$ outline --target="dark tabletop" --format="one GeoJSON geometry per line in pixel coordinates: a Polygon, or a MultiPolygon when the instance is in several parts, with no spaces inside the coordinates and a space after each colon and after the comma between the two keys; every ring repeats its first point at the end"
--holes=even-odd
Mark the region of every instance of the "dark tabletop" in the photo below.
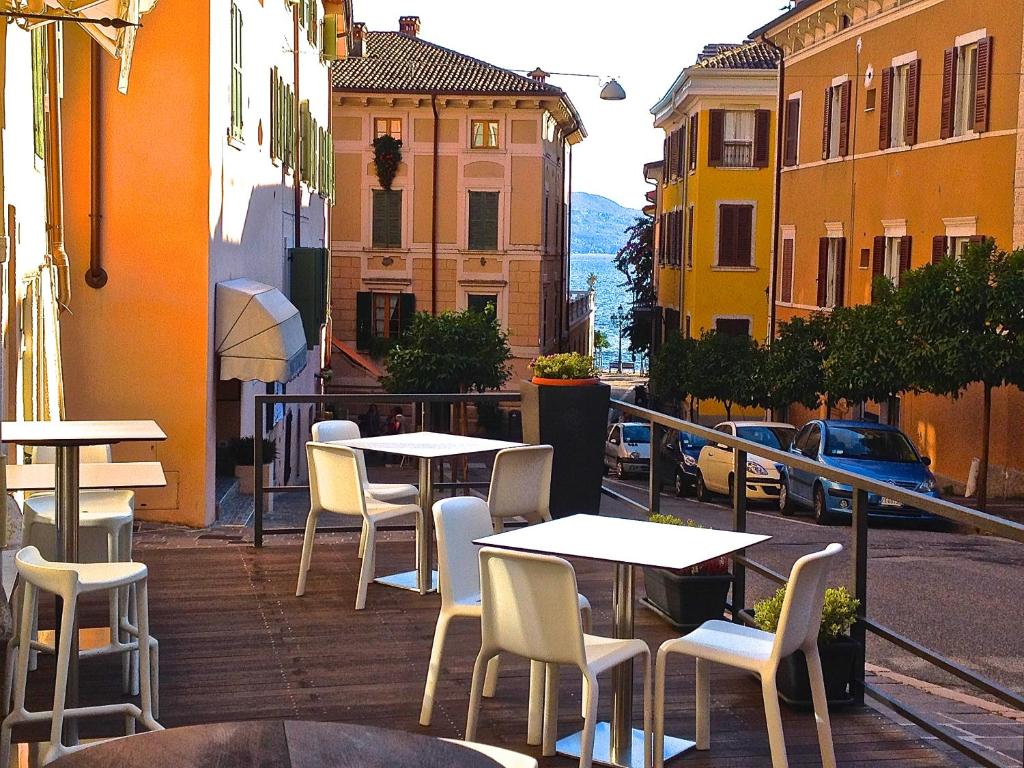
{"type": "Polygon", "coordinates": [[[467,748],[427,736],[358,725],[320,722],[267,720],[190,726],[146,733],[101,743],[64,757],[51,764],[55,768],[394,768],[501,768],[494,760],[467,748]]]}

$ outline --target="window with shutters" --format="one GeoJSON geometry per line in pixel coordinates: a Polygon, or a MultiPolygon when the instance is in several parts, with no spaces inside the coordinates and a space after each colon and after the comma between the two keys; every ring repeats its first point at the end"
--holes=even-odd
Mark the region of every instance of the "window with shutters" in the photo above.
{"type": "Polygon", "coordinates": [[[842,100],[842,86],[837,85],[829,88],[827,92],[827,102],[826,113],[828,117],[826,125],[826,135],[827,139],[825,159],[840,157],[841,122],[842,100]]]}
{"type": "Polygon", "coordinates": [[[964,135],[974,129],[974,111],[978,74],[978,42],[957,48],[956,66],[955,101],[953,131],[953,135],[964,135]]]}
{"type": "Polygon", "coordinates": [[[754,113],[750,111],[727,111],[723,113],[722,160],[721,165],[725,167],[751,167],[753,163],[754,123],[754,113]]]}
{"type": "Polygon", "coordinates": [[[373,190],[372,207],[372,247],[377,248],[402,248],[402,190],[373,190]]]}
{"type": "Polygon", "coordinates": [[[795,250],[795,237],[787,237],[782,240],[782,254],[780,271],[779,302],[790,304],[793,300],[794,272],[795,250]]]}
{"type": "Polygon", "coordinates": [[[470,191],[469,196],[469,216],[468,249],[473,250],[485,250],[492,251],[498,249],[498,215],[499,193],[487,191],[470,191]]]}
{"type": "Polygon", "coordinates": [[[798,165],[799,160],[799,126],[801,103],[801,98],[791,98],[786,103],[783,154],[783,165],[787,167],[798,165]]]}
{"type": "Polygon", "coordinates": [[[718,252],[715,266],[733,268],[749,268],[753,266],[752,238],[754,218],[754,206],[750,204],[719,204],[718,252]]]}
{"type": "Polygon", "coordinates": [[[394,293],[382,293],[374,292],[372,296],[373,318],[372,332],[375,338],[395,338],[401,335],[403,325],[402,320],[400,294],[394,293]]]}
{"type": "Polygon", "coordinates": [[[231,22],[231,29],[230,52],[231,60],[230,103],[230,137],[241,141],[243,133],[243,108],[244,104],[243,83],[243,22],[241,12],[233,1],[230,6],[231,22]]]}
{"type": "Polygon", "coordinates": [[[984,36],[984,29],[957,37],[957,46],[944,51],[943,62],[940,138],[945,138],[987,131],[989,127],[989,106],[992,72],[992,50],[993,38],[984,36]]]}
{"type": "Polygon", "coordinates": [[[826,273],[825,302],[824,306],[831,308],[843,305],[843,278],[845,247],[845,240],[841,238],[828,238],[826,273]]]}
{"type": "Polygon", "coordinates": [[[898,287],[901,274],[910,269],[911,264],[910,259],[911,238],[907,236],[893,237],[885,237],[884,260],[881,272],[898,287]]]}
{"type": "Polygon", "coordinates": [[[493,307],[494,312],[497,313],[498,305],[498,294],[467,294],[467,308],[471,311],[481,313],[485,311],[488,306],[493,307]]]}
{"type": "Polygon", "coordinates": [[[741,337],[750,336],[751,318],[747,317],[738,318],[734,317],[728,318],[720,317],[715,319],[715,331],[724,335],[741,337]]]}
{"type": "Polygon", "coordinates": [[[920,72],[920,61],[914,53],[895,58],[892,66],[884,69],[882,73],[879,148],[884,149],[909,146],[917,143],[917,130],[920,72]]]}
{"type": "Polygon", "coordinates": [[[374,138],[379,138],[386,135],[392,137],[398,141],[402,141],[402,122],[401,118],[383,117],[374,118],[374,138]]]}
{"type": "Polygon", "coordinates": [[[499,146],[498,139],[499,124],[497,120],[471,120],[471,148],[496,148],[499,146]]]}
{"type": "Polygon", "coordinates": [[[904,128],[907,115],[907,97],[909,64],[892,67],[891,96],[891,106],[889,118],[890,147],[901,147],[907,145],[904,128]]]}
{"type": "Polygon", "coordinates": [[[45,92],[47,79],[46,66],[46,29],[42,27],[37,27],[31,30],[31,62],[33,117],[33,140],[34,154],[40,159],[44,157],[45,149],[45,92]]]}

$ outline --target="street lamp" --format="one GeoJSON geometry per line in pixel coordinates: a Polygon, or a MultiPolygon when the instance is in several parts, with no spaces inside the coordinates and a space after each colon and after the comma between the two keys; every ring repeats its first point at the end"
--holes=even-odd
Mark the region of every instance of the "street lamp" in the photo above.
{"type": "Polygon", "coordinates": [[[611,322],[618,324],[618,372],[622,373],[622,327],[625,320],[627,319],[622,305],[620,304],[617,309],[610,317],[611,322]]]}

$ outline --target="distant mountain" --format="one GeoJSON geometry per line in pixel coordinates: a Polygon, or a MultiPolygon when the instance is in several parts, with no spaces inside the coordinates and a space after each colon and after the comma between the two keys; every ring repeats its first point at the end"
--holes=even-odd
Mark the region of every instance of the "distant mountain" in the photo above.
{"type": "Polygon", "coordinates": [[[624,207],[604,196],[583,192],[574,192],[572,196],[572,226],[571,249],[573,253],[594,253],[609,254],[616,253],[624,244],[627,238],[625,231],[641,213],[641,211],[624,207]]]}

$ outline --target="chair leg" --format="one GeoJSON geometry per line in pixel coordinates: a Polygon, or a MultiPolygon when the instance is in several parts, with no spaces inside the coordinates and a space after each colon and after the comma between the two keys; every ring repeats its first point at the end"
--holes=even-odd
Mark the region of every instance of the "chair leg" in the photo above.
{"type": "Polygon", "coordinates": [[[583,695],[587,712],[582,733],[579,768],[591,768],[593,757],[594,743],[596,730],[599,692],[598,682],[596,676],[590,674],[588,670],[584,670],[583,681],[583,695]]]}
{"type": "Polygon", "coordinates": [[[653,747],[653,756],[655,768],[662,768],[664,761],[664,728],[666,667],[669,654],[665,648],[659,648],[656,659],[654,678],[653,747]]]}
{"type": "Polygon", "coordinates": [[[364,557],[366,544],[367,532],[367,524],[365,520],[363,520],[361,527],[360,537],[358,551],[358,556],[360,560],[364,557]]]}
{"type": "Polygon", "coordinates": [[[366,544],[359,575],[359,580],[355,605],[355,610],[361,610],[365,608],[367,590],[369,583],[373,581],[375,561],[375,527],[372,522],[366,524],[367,532],[365,538],[366,544]]]}
{"type": "Polygon", "coordinates": [[[500,655],[496,655],[489,661],[485,677],[483,692],[484,698],[490,698],[495,697],[500,669],[500,655]]]}
{"type": "Polygon", "coordinates": [[[466,742],[475,740],[482,695],[483,679],[485,672],[485,667],[491,656],[488,649],[481,648],[474,665],[468,710],[465,737],[466,742]]]}
{"type": "Polygon", "coordinates": [[[77,595],[63,595],[63,609],[61,615],[61,628],[56,650],[56,666],[50,736],[50,745],[43,759],[45,765],[63,754],[65,750],[62,740],[62,733],[72,640],[75,627],[75,618],[77,595]]]}
{"type": "Polygon", "coordinates": [[[543,663],[531,660],[530,665],[530,671],[527,744],[534,746],[542,745],[543,700],[545,679],[545,671],[543,663]]]}
{"type": "Polygon", "coordinates": [[[305,593],[306,577],[310,566],[318,516],[318,512],[311,509],[307,517],[306,523],[296,591],[296,596],[301,596],[305,593]]]}
{"type": "MultiPolygon", "coordinates": [[[[587,605],[580,608],[580,610],[582,627],[585,634],[590,634],[592,631],[592,623],[593,619],[591,606],[587,605]]],[[[586,708],[581,695],[581,717],[586,719],[586,708]]]]}
{"type": "Polygon", "coordinates": [[[25,711],[25,697],[30,658],[30,647],[33,615],[35,611],[36,589],[31,584],[23,583],[20,591],[21,609],[13,690],[13,702],[10,712],[6,715],[0,728],[0,766],[10,766],[12,727],[18,721],[25,711]]]}
{"type": "Polygon", "coordinates": [[[555,745],[557,738],[559,671],[559,665],[549,663],[545,665],[544,711],[543,716],[542,753],[546,757],[555,755],[555,745]]]}
{"type": "Polygon", "coordinates": [[[152,715],[155,720],[159,720],[159,642],[154,638],[150,637],[151,677],[152,707],[152,715]]]}
{"type": "Polygon", "coordinates": [[[836,768],[836,761],[832,736],[824,681],[819,652],[816,645],[803,651],[806,659],[814,709],[815,718],[823,768],[836,768]]]}
{"type": "Polygon", "coordinates": [[[711,711],[710,698],[710,661],[696,657],[696,742],[698,750],[710,750],[710,717],[711,711]]]}
{"type": "Polygon", "coordinates": [[[762,689],[773,768],[788,768],[788,762],[774,670],[770,674],[762,672],[762,689]]]}
{"type": "Polygon", "coordinates": [[[142,579],[136,585],[135,593],[136,611],[138,618],[138,643],[140,659],[141,721],[149,730],[162,730],[162,726],[154,719],[152,683],[153,665],[150,656],[151,651],[148,610],[148,587],[146,579],[142,579]]]}
{"type": "Polygon", "coordinates": [[[435,630],[428,669],[419,722],[420,726],[430,726],[432,713],[448,627],[451,616],[443,611],[439,615],[435,630]]]}
{"type": "Polygon", "coordinates": [[[652,660],[649,650],[644,655],[643,713],[644,741],[644,768],[652,768],[654,747],[652,735],[653,706],[652,695],[652,660]]]}

